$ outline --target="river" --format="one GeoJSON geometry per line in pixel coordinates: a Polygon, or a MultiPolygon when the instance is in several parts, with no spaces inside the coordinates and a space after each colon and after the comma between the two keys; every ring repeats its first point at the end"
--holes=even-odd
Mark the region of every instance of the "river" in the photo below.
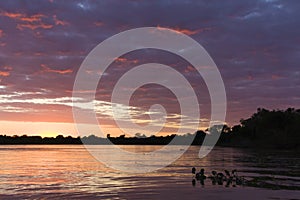
{"type": "MultiPolygon", "coordinates": [[[[294,152],[277,150],[268,151],[219,147],[215,147],[209,155],[202,159],[198,158],[199,146],[191,146],[178,160],[166,167],[154,172],[141,174],[127,173],[109,168],[100,162],[94,159],[82,145],[1,145],[0,150],[0,199],[202,199],[236,199],[240,198],[247,199],[300,199],[300,155],[294,152]],[[247,180],[257,179],[257,184],[229,185],[213,184],[208,178],[202,185],[198,180],[193,186],[192,181],[194,176],[191,172],[192,167],[199,169],[204,167],[207,177],[213,169],[220,172],[226,169],[230,171],[234,169],[238,170],[238,175],[247,180]]],[[[161,147],[157,146],[131,146],[120,146],[129,151],[152,151],[161,147]]],[[[118,160],[118,155],[112,155],[111,158],[118,160]]],[[[165,154],[159,158],[164,159],[165,154]]],[[[107,148],[104,144],[101,148],[107,148]]]]}

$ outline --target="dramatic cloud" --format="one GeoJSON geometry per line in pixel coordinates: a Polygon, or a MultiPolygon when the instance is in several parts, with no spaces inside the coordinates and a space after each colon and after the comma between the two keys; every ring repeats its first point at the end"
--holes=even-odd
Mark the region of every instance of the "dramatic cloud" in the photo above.
{"type": "MultiPolygon", "coordinates": [[[[212,57],[221,72],[226,88],[228,104],[227,122],[231,125],[252,114],[259,107],[278,109],[299,106],[300,92],[300,71],[299,67],[300,49],[299,3],[295,1],[274,0],[216,1],[164,1],[102,1],[80,0],[72,1],[44,0],[35,2],[12,0],[0,2],[0,115],[2,121],[13,121],[72,122],[72,104],[71,100],[74,81],[78,70],[86,55],[97,45],[109,37],[122,31],[139,27],[148,27],[169,28],[188,35],[200,43],[212,57]]],[[[126,72],[136,66],[147,63],[161,63],[172,67],[184,75],[190,82],[197,94],[201,113],[201,121],[206,125],[210,117],[210,97],[205,83],[190,63],[173,54],[157,50],[147,49],[131,52],[116,59],[106,71],[85,71],[90,76],[102,76],[96,92],[97,115],[107,127],[116,130],[108,109],[111,104],[111,94],[116,83],[126,72]]],[[[179,113],[179,105],[175,95],[166,88],[155,85],[147,85],[138,89],[131,98],[129,107],[132,111],[133,121],[139,124],[146,124],[150,122],[148,110],[153,104],[162,104],[168,113],[165,117],[169,131],[177,128],[181,118],[192,124],[194,120],[186,118],[179,113]]],[[[125,108],[123,104],[120,108],[120,117],[125,108]]],[[[77,91],[88,94],[95,91],[77,91]]],[[[89,112],[82,107],[83,112],[89,112]]]]}
{"type": "Polygon", "coordinates": [[[0,16],[4,16],[15,20],[17,21],[17,29],[22,30],[26,29],[24,28],[30,28],[28,29],[34,30],[38,28],[49,29],[53,27],[54,26],[50,24],[46,24],[41,20],[44,18],[46,18],[46,16],[42,14],[27,15],[22,13],[3,12],[2,13],[1,11],[0,16]]]}

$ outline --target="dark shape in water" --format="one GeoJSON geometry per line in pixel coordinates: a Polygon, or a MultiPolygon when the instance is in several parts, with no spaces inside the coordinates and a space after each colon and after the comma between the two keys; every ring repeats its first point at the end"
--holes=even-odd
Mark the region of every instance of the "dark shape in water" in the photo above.
{"type": "MultiPolygon", "coordinates": [[[[208,176],[208,178],[212,181],[212,185],[217,185],[215,184],[222,185],[226,182],[225,187],[228,187],[232,185],[232,187],[236,187],[238,185],[244,185],[248,182],[242,177],[239,177],[236,172],[238,171],[235,169],[231,171],[225,170],[224,171],[226,175],[225,175],[221,172],[218,173],[217,171],[211,171],[212,176],[208,176]]],[[[193,167],[192,169],[192,173],[195,172],[196,174],[194,179],[192,180],[197,181],[199,181],[202,186],[204,186],[204,182],[206,179],[205,171],[203,168],[199,171],[201,172],[196,173],[196,168],[193,167]]]]}
{"type": "Polygon", "coordinates": [[[224,180],[225,177],[223,173],[219,172],[221,173],[217,173],[217,179],[224,180]]]}
{"type": "Polygon", "coordinates": [[[232,175],[236,175],[234,174],[238,171],[235,169],[233,170],[232,171],[232,175]]]}
{"type": "Polygon", "coordinates": [[[228,170],[224,170],[225,174],[229,177],[230,177],[230,172],[228,170]]]}
{"type": "Polygon", "coordinates": [[[201,185],[204,186],[204,179],[201,179],[200,182],[201,185]]]}
{"type": "Polygon", "coordinates": [[[195,174],[196,172],[196,168],[194,166],[192,169],[192,174],[195,174]]]}
{"type": "Polygon", "coordinates": [[[195,186],[196,184],[196,180],[194,178],[192,181],[192,185],[195,186]]]}
{"type": "Polygon", "coordinates": [[[206,176],[204,174],[204,169],[203,168],[199,171],[201,172],[196,173],[196,179],[200,181],[207,179],[206,178],[206,176]]]}
{"type": "Polygon", "coordinates": [[[212,172],[211,172],[213,176],[216,176],[217,174],[217,172],[213,170],[212,172]]]}
{"type": "Polygon", "coordinates": [[[200,171],[200,174],[203,175],[204,175],[204,171],[203,167],[200,171]]]}

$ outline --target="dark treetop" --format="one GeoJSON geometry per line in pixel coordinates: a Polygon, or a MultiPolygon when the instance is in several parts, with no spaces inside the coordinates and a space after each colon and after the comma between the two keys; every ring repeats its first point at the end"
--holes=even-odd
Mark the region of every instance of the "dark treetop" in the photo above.
{"type": "MultiPolygon", "coordinates": [[[[193,136],[194,138],[192,145],[202,145],[205,136],[210,137],[211,135],[207,133],[212,129],[217,128],[221,128],[222,130],[220,137],[217,143],[218,146],[247,147],[295,149],[300,149],[300,109],[289,108],[285,111],[281,110],[274,110],[270,111],[265,109],[258,108],[256,113],[254,113],[249,119],[240,119],[240,124],[232,127],[225,125],[224,126],[212,127],[204,131],[198,131],[193,134],[188,133],[179,137],[177,144],[186,144],[193,136]]],[[[12,136],[0,135],[0,144],[83,144],[107,144],[138,145],[165,145],[170,143],[175,136],[176,135],[160,136],[153,136],[147,137],[139,133],[138,133],[133,137],[125,137],[125,135],[121,135],[118,137],[110,137],[109,133],[105,139],[94,135],[74,138],[70,136],[66,137],[59,135],[53,139],[53,137],[29,136],[25,135],[21,136],[12,136]]]]}

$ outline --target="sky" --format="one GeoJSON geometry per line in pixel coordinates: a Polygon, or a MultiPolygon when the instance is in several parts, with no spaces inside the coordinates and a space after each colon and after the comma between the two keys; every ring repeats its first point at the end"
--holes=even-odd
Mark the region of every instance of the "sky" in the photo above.
{"type": "MultiPolygon", "coordinates": [[[[12,0],[10,1],[0,1],[0,134],[13,135],[28,135],[55,136],[59,134],[76,136],[81,135],[98,134],[98,126],[84,121],[80,122],[80,126],[84,127],[84,133],[77,133],[72,114],[72,92],[76,74],[85,58],[93,48],[106,39],[120,32],[141,27],[154,27],[169,28],[185,34],[197,41],[204,47],[217,65],[223,79],[226,91],[227,103],[226,123],[232,126],[239,123],[239,119],[249,117],[260,107],[271,109],[285,109],[289,107],[299,108],[300,98],[300,70],[299,66],[300,50],[300,5],[298,1],[276,0],[215,1],[166,0],[152,1],[135,0],[125,1],[69,1],[55,0],[23,1],[12,0]]],[[[152,49],[146,49],[128,53],[118,58],[110,65],[98,86],[94,101],[95,111],[104,134],[119,135],[123,132],[117,127],[109,108],[112,104],[111,94],[118,79],[127,71],[139,65],[147,63],[161,63],[172,67],[184,75],[191,84],[197,95],[201,115],[201,119],[193,119],[188,122],[193,123],[200,120],[203,129],[208,126],[211,109],[209,94],[202,78],[187,61],[168,52],[152,49]]],[[[132,121],[142,126],[136,132],[147,133],[142,127],[151,122],[149,108],[156,103],[162,105],[167,113],[165,125],[159,134],[170,134],[176,131],[181,117],[179,105],[175,95],[168,88],[155,84],[147,84],[136,90],[130,101],[130,105],[118,105],[121,112],[128,108],[132,111],[132,121]]]]}

